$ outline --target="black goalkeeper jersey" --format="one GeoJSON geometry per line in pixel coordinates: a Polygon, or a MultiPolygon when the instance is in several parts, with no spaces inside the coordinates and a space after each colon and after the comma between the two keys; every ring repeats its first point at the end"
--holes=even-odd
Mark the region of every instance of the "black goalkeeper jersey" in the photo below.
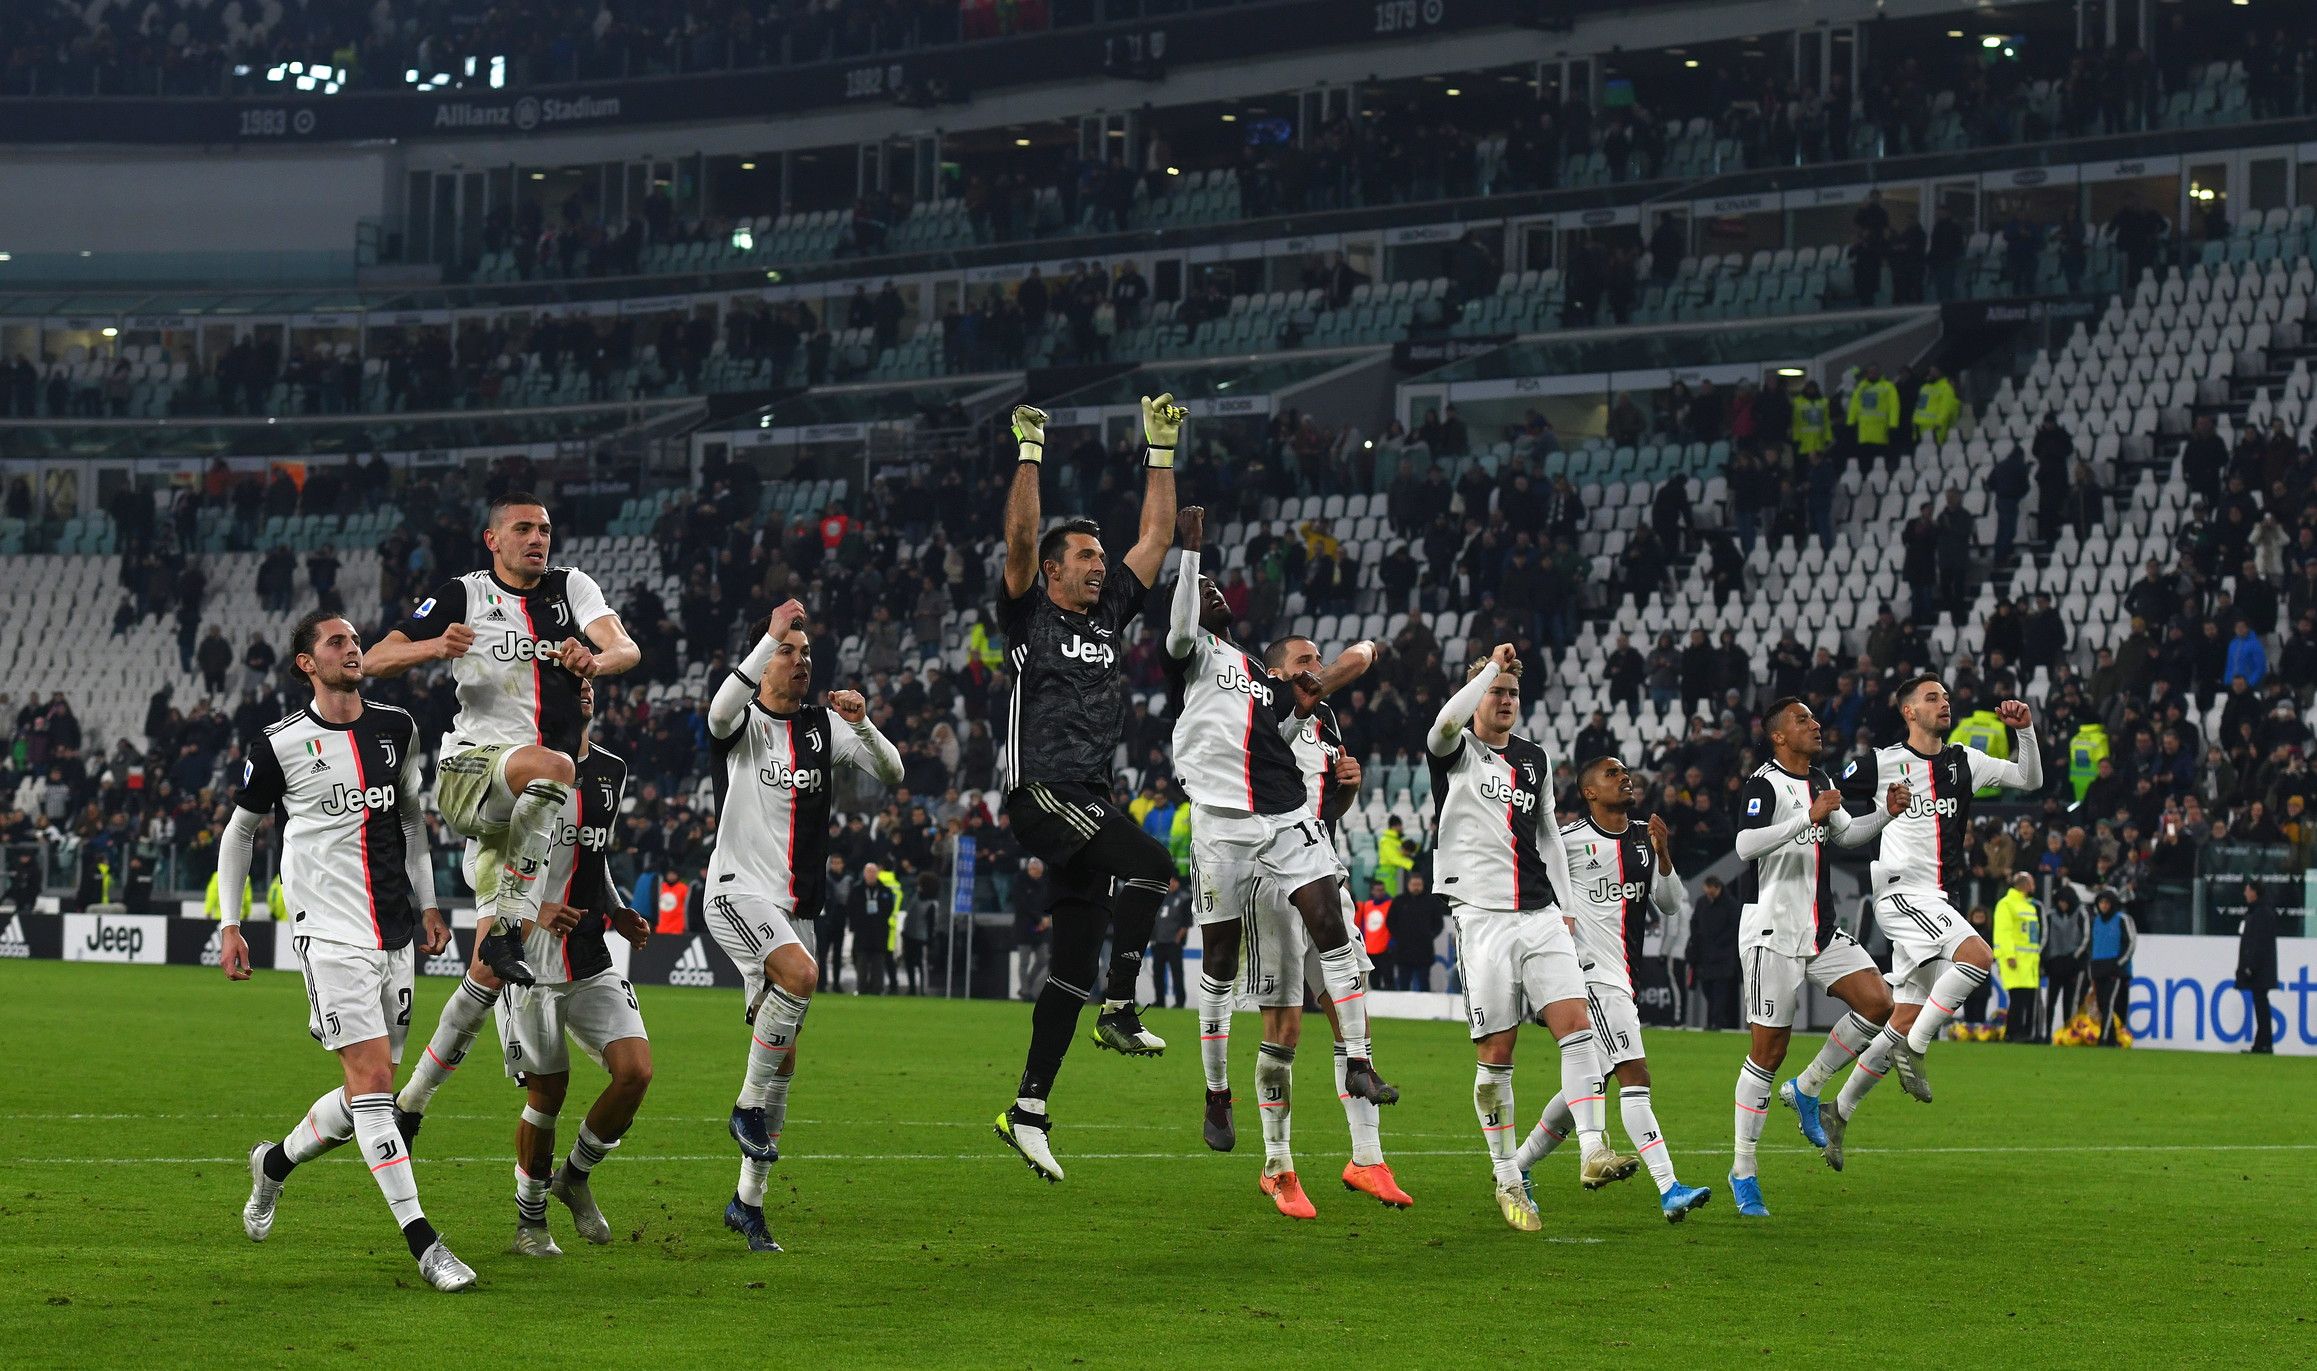
{"type": "Polygon", "coordinates": [[[1052,601],[1042,579],[1033,581],[1023,595],[999,600],[999,624],[1008,639],[1008,665],[1015,681],[1009,706],[1007,763],[1003,783],[1007,791],[1032,783],[1086,786],[1106,795],[1111,780],[1113,754],[1125,735],[1124,629],[1141,613],[1149,589],[1123,562],[1111,563],[1101,597],[1088,614],[1065,611],[1052,601]]]}

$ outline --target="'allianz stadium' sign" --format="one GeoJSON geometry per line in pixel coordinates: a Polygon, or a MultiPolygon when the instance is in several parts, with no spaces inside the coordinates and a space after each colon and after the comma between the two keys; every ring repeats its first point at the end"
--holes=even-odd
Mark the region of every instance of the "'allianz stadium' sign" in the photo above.
{"type": "Polygon", "coordinates": [[[447,103],[436,108],[432,122],[434,129],[462,131],[504,127],[526,132],[546,126],[619,119],[622,105],[619,97],[562,99],[525,96],[503,104],[447,103]]]}

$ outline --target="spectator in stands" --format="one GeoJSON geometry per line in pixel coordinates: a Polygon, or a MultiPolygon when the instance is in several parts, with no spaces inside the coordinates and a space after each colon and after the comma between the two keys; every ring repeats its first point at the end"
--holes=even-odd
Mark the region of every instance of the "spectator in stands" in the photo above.
{"type": "Polygon", "coordinates": [[[2020,506],[2029,491],[2028,461],[2025,453],[2016,442],[2008,445],[2004,456],[1997,460],[1991,473],[1989,485],[1997,516],[1994,554],[1997,565],[2008,563],[2016,542],[2020,506]]]}
{"type": "Polygon", "coordinates": [[[2244,679],[2250,687],[2258,687],[2269,673],[2266,649],[2247,619],[2239,618],[2235,624],[2235,633],[2228,645],[2225,670],[2228,677],[2244,679]]]}
{"type": "Polygon", "coordinates": [[[1685,954],[1687,970],[1703,1007],[1704,1027],[1713,1031],[1738,1028],[1738,981],[1739,977],[1738,928],[1740,911],[1719,877],[1709,876],[1703,881],[1701,897],[1692,913],[1689,938],[1685,954]]]}
{"type": "Polygon", "coordinates": [[[1387,956],[1392,973],[1391,988],[1404,991],[1428,991],[1438,938],[1447,925],[1448,910],[1445,901],[1430,891],[1427,877],[1419,871],[1406,874],[1403,891],[1392,898],[1386,912],[1386,924],[1390,939],[1387,956]]]}
{"type": "Polygon", "coordinates": [[[1971,559],[1975,535],[1974,521],[1963,505],[1960,491],[1949,489],[1945,494],[1945,505],[1937,519],[1936,555],[1941,607],[1958,618],[1965,612],[1971,559]]]}
{"type": "Polygon", "coordinates": [[[231,645],[225,637],[221,625],[211,624],[194,655],[202,673],[205,690],[212,695],[223,695],[227,689],[226,676],[233,663],[234,655],[231,645]]]}
{"type": "Polygon", "coordinates": [[[1855,429],[1861,471],[1871,470],[1876,457],[1886,457],[1893,470],[1897,470],[1897,456],[1892,447],[1892,432],[1901,419],[1897,387],[1882,375],[1879,366],[1870,363],[1864,367],[1858,382],[1852,390],[1847,410],[1847,422],[1855,429]]]}

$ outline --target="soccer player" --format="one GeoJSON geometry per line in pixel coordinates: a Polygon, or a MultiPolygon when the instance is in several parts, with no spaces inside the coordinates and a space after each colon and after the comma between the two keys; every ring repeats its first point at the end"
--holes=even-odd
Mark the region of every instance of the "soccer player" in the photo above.
{"type": "MultiPolygon", "coordinates": [[[[1863,1052],[1832,1109],[1821,1116],[1829,1163],[1839,1169],[1844,1130],[1865,1095],[1894,1064],[1904,1090],[1919,1102],[1930,1103],[1932,1093],[1921,1057],[1971,994],[1988,983],[1993,952],[1961,915],[1974,791],[1993,784],[2035,793],[2043,784],[2042,760],[2028,705],[2015,699],[2000,703],[1996,715],[2014,734],[2014,760],[1999,759],[1976,747],[1946,742],[1953,707],[1939,677],[1925,673],[1902,683],[1894,696],[1907,731],[1906,742],[1877,749],[1870,793],[1884,796],[1891,818],[1871,875],[1875,918],[1892,944],[1893,969],[1889,978],[1896,1004],[1886,1027],[1863,1052]]],[[[1855,762],[1845,782],[1866,781],[1855,762]]]]}
{"type": "Polygon", "coordinates": [[[889,786],[901,783],[904,765],[895,746],[868,722],[864,697],[852,690],[830,692],[823,706],[807,706],[813,663],[803,607],[791,599],[757,625],[757,644],[720,686],[711,702],[707,725],[716,755],[717,837],[707,874],[705,923],[744,977],[750,1039],[744,1080],[727,1125],[742,1154],[739,1181],[723,1219],[755,1251],[780,1251],[762,1212],[763,1196],[785,1122],[799,1030],[818,980],[818,965],[797,929],[813,929],[824,895],[835,766],[851,765],[889,786]]]}
{"type": "Polygon", "coordinates": [[[1571,889],[1565,852],[1558,841],[1539,841],[1540,820],[1549,822],[1553,804],[1551,759],[1539,744],[1512,731],[1519,712],[1519,660],[1511,644],[1501,644],[1473,667],[1467,684],[1443,705],[1426,736],[1434,794],[1438,890],[1450,903],[1469,1028],[1479,1058],[1473,1098],[1491,1161],[1500,1213],[1518,1231],[1541,1231],[1542,1219],[1517,1166],[1512,1057],[1520,1024],[1537,1017],[1560,1042],[1561,1092],[1571,1112],[1582,1152],[1580,1180],[1588,1190],[1630,1177],[1640,1163],[1610,1150],[1605,1136],[1604,1081],[1579,960],[1558,893],[1571,889]]]}
{"type": "MultiPolygon", "coordinates": [[[[1212,924],[1217,910],[1237,910],[1253,922],[1247,982],[1262,1008],[1264,1031],[1256,1074],[1266,1155],[1260,1188],[1284,1215],[1307,1219],[1317,1216],[1294,1170],[1291,1143],[1292,1065],[1299,1042],[1307,956],[1315,951],[1326,981],[1347,1024],[1345,1089],[1373,1102],[1392,1103],[1398,1094],[1372,1068],[1359,966],[1341,910],[1341,866],[1318,818],[1309,812],[1305,778],[1289,738],[1308,722],[1296,716],[1365,671],[1376,656],[1372,644],[1356,643],[1326,674],[1307,677],[1293,686],[1273,675],[1227,637],[1233,616],[1219,589],[1199,572],[1204,510],[1192,506],[1178,517],[1184,547],[1165,644],[1168,676],[1181,702],[1172,736],[1176,777],[1193,802],[1192,839],[1196,917],[1212,924]],[[1278,892],[1269,902],[1259,897],[1259,887],[1278,892]]],[[[1201,1034],[1212,1108],[1217,1051],[1204,1026],[1201,1034]]]]}
{"type": "Polygon", "coordinates": [[[428,661],[450,661],[459,708],[438,755],[436,805],[450,827],[482,845],[474,863],[478,911],[474,966],[447,1003],[429,1047],[396,1101],[398,1123],[412,1139],[435,1089],[460,1064],[504,983],[531,984],[536,974],[523,957],[520,927],[535,920],[542,900],[541,877],[558,815],[568,799],[581,727],[579,686],[583,680],[626,672],[641,655],[595,582],[580,570],[548,565],[552,527],[545,507],[532,495],[516,492],[494,498],[483,538],[493,565],[444,583],[364,657],[368,675],[390,679],[428,661]]]}
{"type": "MultiPolygon", "coordinates": [[[[1205,1141],[1217,1151],[1231,1151],[1236,1140],[1227,1062],[1230,1017],[1244,929],[1243,910],[1217,908],[1213,923],[1202,926],[1201,1053],[1206,1076],[1205,1141]]],[[[1356,797],[1363,776],[1358,760],[1346,754],[1331,706],[1322,700],[1312,702],[1311,717],[1294,722],[1289,740],[1305,787],[1307,815],[1318,823],[1337,864],[1339,919],[1343,919],[1361,982],[1353,1001],[1363,1004],[1371,966],[1358,936],[1348,933],[1357,923],[1340,911],[1349,898],[1341,884],[1346,876],[1336,838],[1336,824],[1356,797]]],[[[1348,1188],[1393,1207],[1409,1208],[1414,1202],[1398,1184],[1381,1150],[1378,1101],[1352,1089],[1351,1058],[1343,1023],[1313,938],[1303,938],[1302,983],[1329,1018],[1333,1040],[1337,1096],[1346,1113],[1353,1153],[1341,1177],[1348,1188]]],[[[1318,675],[1324,662],[1310,638],[1292,635],[1274,642],[1264,654],[1267,674],[1291,688],[1308,674],[1318,675]]],[[[1300,913],[1274,882],[1258,881],[1259,920],[1300,920],[1300,913]]],[[[1276,955],[1263,964],[1279,966],[1276,955]]]]}
{"type": "Polygon", "coordinates": [[[354,1138],[425,1280],[439,1291],[464,1290],[476,1275],[448,1249],[422,1211],[407,1147],[396,1130],[390,1089],[409,1021],[414,972],[413,943],[430,956],[448,944],[450,930],[437,905],[421,808],[420,744],[411,714],[362,699],[363,655],[357,630],[343,617],[317,610],[301,619],[293,632],[291,662],[312,686],[312,701],[250,742],[240,792],[220,845],[220,964],[229,981],[250,978],[249,951],[238,926],[259,823],[271,811],[284,815],[280,877],[294,916],[288,930],[306,984],[309,1034],[340,1059],[344,1084],[325,1093],[280,1143],[259,1142],[249,1154],[252,1189],[242,1215],[247,1236],[262,1243],[274,1225],[279,1196],[293,1168],[354,1138]]]}
{"type": "Polygon", "coordinates": [[[632,985],[613,968],[605,933],[613,929],[637,949],[647,941],[651,925],[621,900],[607,864],[628,772],[624,759],[591,743],[587,727],[594,713],[594,683],[580,682],[581,729],[574,786],[558,821],[539,918],[524,927],[526,961],[535,969],[536,984],[508,989],[498,1008],[507,1071],[528,1092],[517,1133],[515,1253],[542,1258],[561,1255],[545,1223],[549,1193],[571,1210],[576,1231],[590,1244],[609,1244],[612,1230],[591,1195],[590,1173],[627,1134],[653,1077],[650,1047],[632,985]],[[569,1085],[568,1033],[611,1077],[582,1123],[578,1137],[559,1170],[555,1164],[556,1125],[569,1085]]]}
{"type": "MultiPolygon", "coordinates": [[[[1644,830],[1630,821],[1639,799],[1639,783],[1618,757],[1609,754],[1586,761],[1577,775],[1588,816],[1558,831],[1570,874],[1564,908],[1573,914],[1572,927],[1585,974],[1590,1016],[1601,1055],[1619,1084],[1622,1124],[1659,1189],[1663,1217],[1675,1224],[1711,1199],[1711,1188],[1680,1184],[1655,1115],[1631,973],[1632,961],[1640,955],[1646,929],[1645,901],[1667,917],[1679,914],[1686,897],[1670,853],[1670,831],[1662,818],[1652,816],[1644,830]]],[[[1523,1178],[1568,1135],[1574,1118],[1563,1095],[1555,1096],[1515,1157],[1523,1178]]]]}
{"type": "Polygon", "coordinates": [[[1820,722],[1797,696],[1773,700],[1764,717],[1773,760],[1757,769],[1741,789],[1735,846],[1736,856],[1752,865],[1739,882],[1741,981],[1752,1040],[1735,1087],[1735,1147],[1730,1176],[1733,1200],[1744,1217],[1768,1217],[1757,1176],[1757,1152],[1777,1069],[1783,1062],[1806,979],[1851,1008],[1812,1061],[1783,1094],[1805,1122],[1804,1133],[1815,1144],[1816,1095],[1830,1075],[1861,1054],[1890,1015],[1890,994],[1875,964],[1850,934],[1837,927],[1826,838],[1848,847],[1869,843],[1890,819],[1887,810],[1855,819],[1842,808],[1843,797],[1816,762],[1823,738],[1820,722]]]}
{"type": "Polygon", "coordinates": [[[1095,522],[1070,519],[1039,536],[1045,414],[1026,405],[1012,412],[1019,459],[1005,514],[1004,588],[999,610],[1013,680],[1004,771],[1005,812],[1015,836],[1052,874],[1050,972],[1033,1008],[1032,1033],[1014,1104],[996,1120],[995,1131],[1043,1179],[1058,1184],[1065,1174],[1052,1154],[1047,1100],[1090,991],[1106,926],[1113,953],[1093,1034],[1098,1046],[1132,1055],[1158,1055],[1166,1043],[1143,1026],[1133,1004],[1145,948],[1175,872],[1171,854],[1112,801],[1111,758],[1125,732],[1123,638],[1161,568],[1175,528],[1174,457],[1186,412],[1165,395],[1141,403],[1147,449],[1145,490],[1137,541],[1117,565],[1109,563],[1095,522]]]}

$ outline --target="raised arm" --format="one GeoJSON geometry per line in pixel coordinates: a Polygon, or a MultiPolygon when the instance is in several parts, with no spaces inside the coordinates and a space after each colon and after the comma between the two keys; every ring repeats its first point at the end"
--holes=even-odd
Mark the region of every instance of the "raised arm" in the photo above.
{"type": "Polygon", "coordinates": [[[1308,718],[1321,701],[1358,679],[1370,669],[1381,653],[1381,644],[1371,640],[1362,640],[1352,644],[1334,661],[1317,673],[1306,673],[1291,682],[1297,700],[1296,715],[1308,718]]]}
{"type": "Polygon", "coordinates": [[[843,690],[828,693],[827,704],[830,712],[847,726],[845,732],[832,732],[833,754],[837,761],[855,766],[889,786],[900,785],[904,775],[902,758],[894,744],[866,719],[865,699],[856,691],[843,690]]]}
{"type": "Polygon", "coordinates": [[[1154,585],[1175,532],[1176,498],[1173,468],[1176,448],[1187,411],[1173,402],[1170,394],[1141,398],[1147,447],[1145,496],[1141,512],[1138,539],[1123,559],[1126,565],[1145,586],[1154,585]]]}
{"type": "Polygon", "coordinates": [[[1018,463],[1004,513],[1005,560],[1003,576],[1007,598],[1018,598],[1028,591],[1038,572],[1036,553],[1041,517],[1041,479],[1046,417],[1044,411],[1022,404],[1012,411],[1012,430],[1018,444],[1018,463]]]}
{"type": "Polygon", "coordinates": [[[2010,788],[2039,794],[2044,784],[2043,765],[2040,746],[2032,727],[2032,713],[2022,701],[2010,700],[1998,705],[1998,717],[2015,733],[2012,759],[2000,759],[1975,748],[1966,749],[1971,775],[1971,783],[1975,787],[1991,782],[2010,788]]]}
{"type": "Polygon", "coordinates": [[[1461,745],[1461,735],[1487,691],[1501,673],[1501,667],[1493,659],[1460,690],[1443,704],[1426,737],[1427,750],[1434,756],[1446,758],[1461,745]]]}
{"type": "Polygon", "coordinates": [[[1829,831],[1839,846],[1850,848],[1861,847],[1875,840],[1893,819],[1904,813],[1911,802],[1911,790],[1902,781],[1889,786],[1877,804],[1861,815],[1852,815],[1839,807],[1828,818],[1829,831]]]}
{"type": "Polygon", "coordinates": [[[1179,659],[1189,656],[1197,644],[1201,595],[1199,586],[1204,510],[1199,506],[1185,507],[1177,518],[1185,549],[1178,565],[1178,579],[1172,596],[1168,629],[1164,646],[1169,656],[1179,659]]]}
{"type": "Polygon", "coordinates": [[[710,734],[719,740],[731,736],[744,720],[750,701],[758,694],[762,678],[780,647],[780,639],[805,617],[801,602],[792,598],[774,611],[769,619],[767,631],[737,667],[725,677],[712,698],[707,716],[710,734]]]}
{"type": "Polygon", "coordinates": [[[1749,780],[1742,792],[1734,850],[1742,861],[1756,861],[1786,843],[1794,841],[1814,823],[1829,822],[1831,813],[1840,813],[1840,792],[1829,789],[1814,797],[1812,805],[1782,821],[1771,821],[1777,807],[1776,791],[1767,779],[1758,776],[1749,780]]]}

